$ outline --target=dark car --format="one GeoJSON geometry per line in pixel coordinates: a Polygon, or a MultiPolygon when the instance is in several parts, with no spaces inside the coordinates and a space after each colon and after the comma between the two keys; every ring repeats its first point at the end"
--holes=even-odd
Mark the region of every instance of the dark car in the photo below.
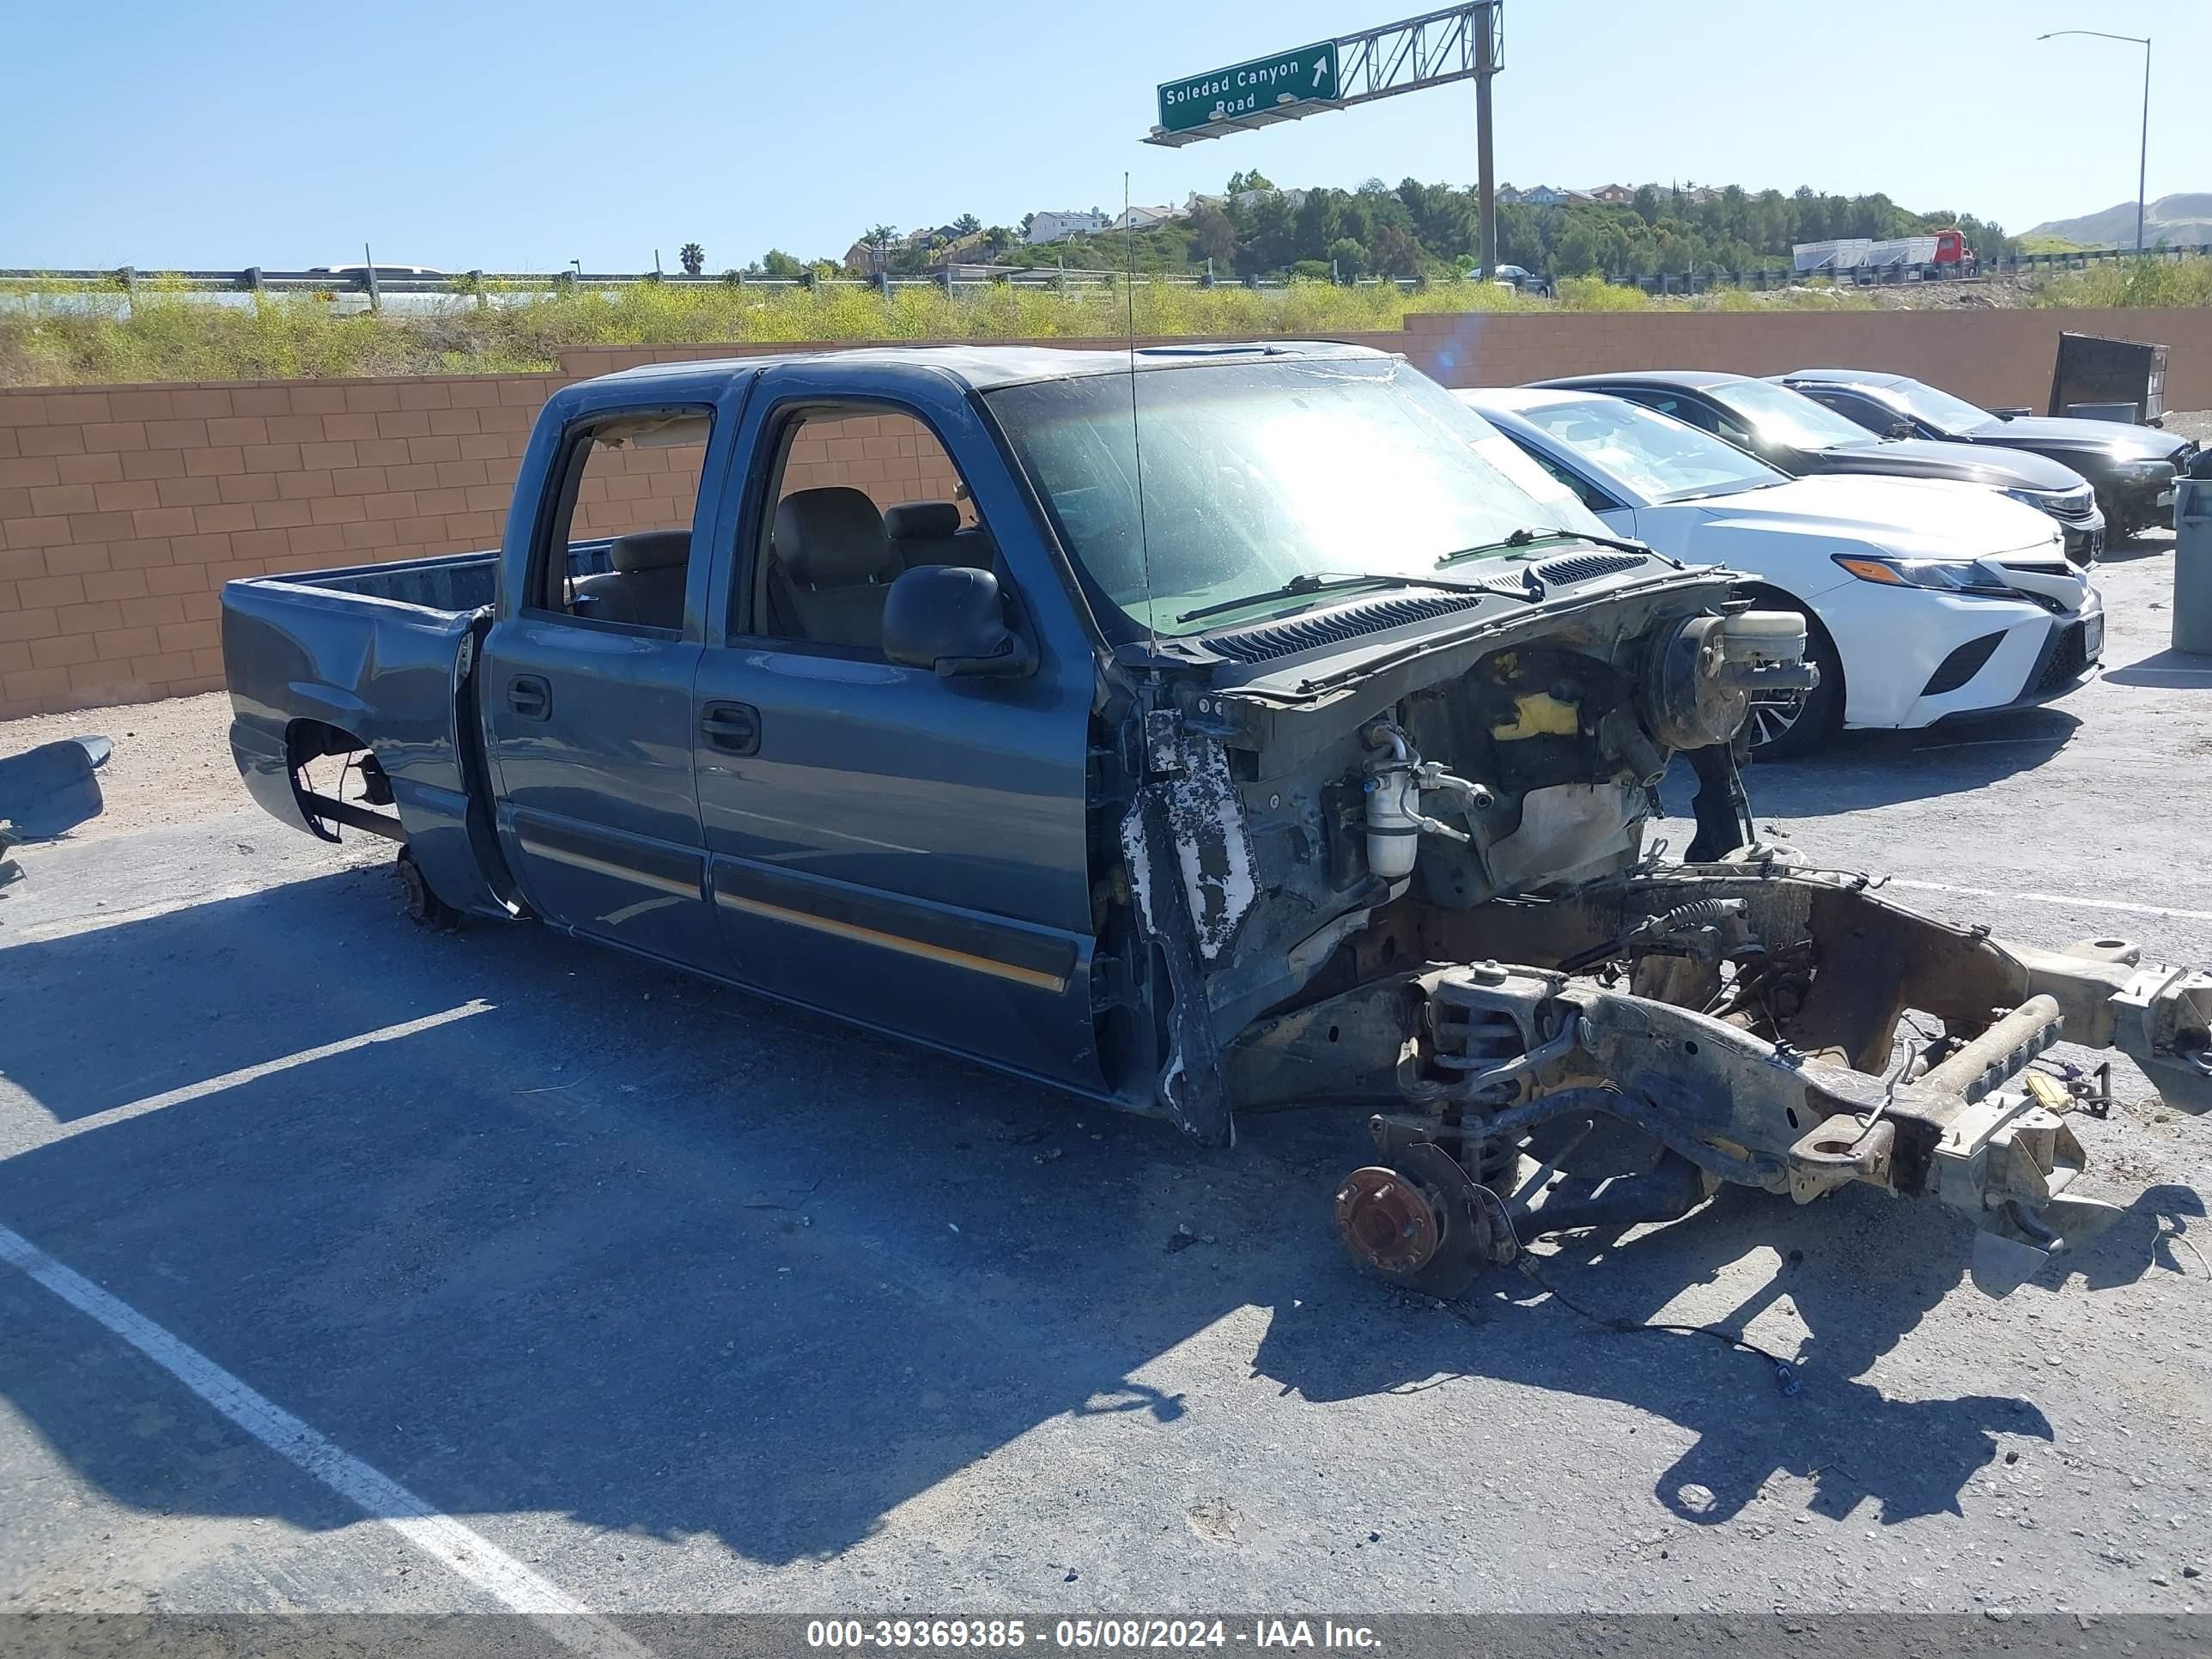
{"type": "Polygon", "coordinates": [[[1849,472],[1984,483],[2050,514],[2062,526],[2068,557],[2077,564],[2093,563],[2103,550],[2106,523],[2087,481],[2067,465],[2023,449],[1965,448],[1956,444],[1872,434],[1863,427],[1805,394],[1770,381],[1722,371],[1655,370],[1585,375],[1538,382],[1547,388],[1596,391],[1617,396],[1665,413],[1735,444],[1792,476],[1849,472]]]}
{"type": "Polygon", "coordinates": [[[1850,369],[1808,368],[1771,378],[1819,401],[1872,432],[1902,428],[1913,437],[2031,452],[2069,466],[2092,483],[2111,538],[2123,539],[2164,519],[2172,503],[2176,478],[2197,447],[2158,428],[2133,424],[2063,417],[2002,416],[1905,375],[1850,369]]]}

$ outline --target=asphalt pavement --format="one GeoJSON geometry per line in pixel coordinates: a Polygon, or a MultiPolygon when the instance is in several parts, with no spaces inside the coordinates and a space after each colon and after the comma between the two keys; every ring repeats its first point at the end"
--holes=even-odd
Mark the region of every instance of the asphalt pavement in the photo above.
{"type": "MultiPolygon", "coordinates": [[[[1854,1188],[1812,1207],[1735,1189],[1686,1221],[1547,1255],[1551,1292],[1502,1271],[1449,1307],[1362,1280],[1335,1243],[1328,1200],[1366,1147],[1355,1123],[1316,1113],[1249,1121],[1233,1152],[1194,1151],[1173,1133],[522,926],[438,934],[405,923],[381,843],[327,848],[259,817],[242,801],[221,811],[29,851],[0,921],[0,1612],[450,1611],[536,1606],[608,1623],[653,1611],[1728,1610],[2184,1611],[2210,1595],[2212,1228],[2203,1220],[2212,1125],[2172,1118],[2129,1073],[2111,1119],[2079,1121],[2096,1193],[2130,1206],[2122,1222],[2002,1303],[1965,1283],[1969,1230],[1950,1212],[1854,1188]],[[1617,1322],[1716,1322],[1797,1365],[1795,1395],[1760,1356],[1700,1335],[1613,1329],[1617,1322]]],[[[2212,959],[2212,661],[2165,651],[2171,544],[2155,538],[2107,562],[2108,670],[2051,709],[1911,736],[1846,737],[1830,755],[1752,772],[1759,822],[1819,862],[1890,874],[1927,908],[2050,945],[2118,931],[2167,959],[2212,959]]]]}

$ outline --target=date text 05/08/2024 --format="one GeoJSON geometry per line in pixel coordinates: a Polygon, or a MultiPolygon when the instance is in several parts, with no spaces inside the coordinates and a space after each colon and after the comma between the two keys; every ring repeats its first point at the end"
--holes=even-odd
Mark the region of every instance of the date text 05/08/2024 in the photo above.
{"type": "Polygon", "coordinates": [[[1016,1653],[1033,1647],[1075,1651],[1244,1648],[1262,1650],[1379,1650],[1380,1640],[1369,1626],[1329,1620],[1256,1618],[1232,1622],[1220,1618],[1157,1618],[1130,1616],[1044,1620],[968,1618],[830,1619],[808,1621],[805,1638],[810,1648],[836,1651],[886,1650],[1016,1653]]]}

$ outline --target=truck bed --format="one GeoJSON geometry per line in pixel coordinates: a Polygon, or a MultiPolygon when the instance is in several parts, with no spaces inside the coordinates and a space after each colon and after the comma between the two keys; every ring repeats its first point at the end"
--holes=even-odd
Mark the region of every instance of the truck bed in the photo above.
{"type": "MultiPolygon", "coordinates": [[[[497,596],[500,554],[485,551],[246,579],[227,584],[222,592],[222,643],[234,709],[232,750],[250,794],[277,818],[326,837],[334,821],[404,838],[436,889],[468,908],[498,908],[480,872],[486,864],[470,846],[471,804],[483,797],[477,714],[464,671],[464,643],[488,620],[497,596]],[[364,787],[375,769],[390,783],[388,799],[364,787]],[[373,755],[374,769],[337,757],[373,755]]],[[[611,541],[603,539],[571,544],[568,568],[574,577],[611,569],[611,541]]]]}
{"type": "MultiPolygon", "coordinates": [[[[252,579],[246,586],[295,587],[368,599],[438,612],[469,613],[495,603],[500,553],[495,550],[252,579]]],[[[611,571],[611,539],[573,543],[569,550],[569,574],[572,579],[611,571]]]]}

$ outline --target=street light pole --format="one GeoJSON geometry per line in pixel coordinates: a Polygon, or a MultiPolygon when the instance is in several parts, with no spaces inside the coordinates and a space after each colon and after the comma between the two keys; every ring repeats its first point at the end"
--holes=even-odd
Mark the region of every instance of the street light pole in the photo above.
{"type": "Polygon", "coordinates": [[[2092,30],[2061,30],[2037,36],[2039,41],[2069,35],[2090,36],[2142,45],[2145,49],[2144,78],[2139,167],[2136,252],[2144,252],[2148,135],[2148,115],[2151,59],[2151,39],[2092,30]]]}

